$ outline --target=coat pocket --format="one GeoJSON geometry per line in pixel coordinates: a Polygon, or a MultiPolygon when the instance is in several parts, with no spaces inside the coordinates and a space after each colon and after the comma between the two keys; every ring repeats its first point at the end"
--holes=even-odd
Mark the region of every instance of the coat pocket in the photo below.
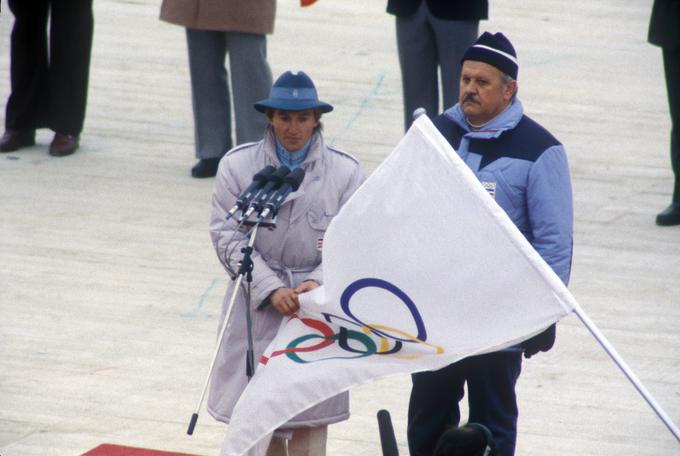
{"type": "Polygon", "coordinates": [[[318,212],[310,211],[307,215],[307,221],[315,237],[315,242],[314,246],[317,252],[321,252],[323,249],[323,244],[325,233],[331,221],[336,214],[331,215],[324,212],[318,212]]]}
{"type": "Polygon", "coordinates": [[[328,226],[333,218],[336,214],[328,214],[324,212],[310,211],[307,214],[307,219],[310,226],[313,230],[325,232],[328,226]]]}

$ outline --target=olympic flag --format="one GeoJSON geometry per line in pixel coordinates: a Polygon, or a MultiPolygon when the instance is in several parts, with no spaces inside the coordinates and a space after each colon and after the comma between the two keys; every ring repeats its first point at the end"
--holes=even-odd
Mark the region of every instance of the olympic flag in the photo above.
{"type": "Polygon", "coordinates": [[[256,372],[235,408],[222,449],[221,456],[243,455],[255,445],[264,448],[273,431],[304,410],[357,384],[393,374],[437,369],[468,356],[509,347],[536,334],[569,313],[576,303],[566,287],[534,250],[426,116],[420,116],[387,159],[366,180],[331,223],[324,238],[324,285],[301,297],[301,311],[284,321],[278,334],[261,359],[256,372]]]}

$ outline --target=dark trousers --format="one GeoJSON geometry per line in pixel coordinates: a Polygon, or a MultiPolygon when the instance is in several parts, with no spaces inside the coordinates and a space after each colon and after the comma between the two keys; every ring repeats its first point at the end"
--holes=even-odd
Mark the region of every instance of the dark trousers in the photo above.
{"type": "Polygon", "coordinates": [[[25,131],[46,127],[63,134],[78,135],[82,129],[85,116],[93,26],[92,0],[9,0],[9,6],[15,17],[11,38],[11,93],[7,102],[5,125],[7,129],[25,131]],[[50,17],[49,52],[47,31],[48,17],[50,17]]]}
{"type": "Polygon", "coordinates": [[[416,13],[409,17],[396,17],[396,33],[402,80],[404,107],[404,117],[405,131],[409,128],[413,120],[412,116],[415,109],[421,107],[425,108],[428,116],[432,118],[445,109],[452,107],[458,101],[461,67],[460,60],[466,50],[478,37],[479,20],[447,20],[434,17],[423,1],[416,13]],[[440,107],[440,84],[441,82],[443,107],[440,107]]]}
{"type": "Polygon", "coordinates": [[[186,32],[189,54],[195,134],[196,157],[201,159],[221,157],[233,147],[231,122],[233,105],[236,134],[236,144],[258,141],[262,138],[268,123],[266,117],[253,108],[253,103],[268,97],[272,82],[271,70],[266,57],[266,36],[257,34],[191,29],[187,28],[186,32]],[[229,61],[229,71],[225,66],[225,59],[228,55],[229,61]]]}
{"type": "Polygon", "coordinates": [[[680,203],[680,49],[670,50],[663,48],[663,57],[670,113],[672,122],[671,139],[671,164],[675,177],[673,197],[673,202],[680,203]]]}
{"type": "Polygon", "coordinates": [[[458,425],[460,420],[459,401],[464,397],[464,385],[467,381],[469,410],[468,422],[482,423],[491,430],[497,449],[497,456],[514,456],[518,412],[515,391],[515,385],[521,371],[522,353],[502,351],[467,358],[437,371],[417,373],[412,376],[413,383],[408,412],[408,442],[411,456],[432,456],[436,442],[447,427],[458,425]]]}

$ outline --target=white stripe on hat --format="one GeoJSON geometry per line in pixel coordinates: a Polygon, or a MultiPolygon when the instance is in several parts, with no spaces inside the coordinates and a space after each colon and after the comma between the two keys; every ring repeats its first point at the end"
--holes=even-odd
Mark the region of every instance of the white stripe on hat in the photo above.
{"type": "Polygon", "coordinates": [[[518,62],[515,56],[491,47],[489,46],[478,44],[476,44],[472,47],[481,48],[495,52],[505,57],[510,60],[518,66],[518,62]]]}

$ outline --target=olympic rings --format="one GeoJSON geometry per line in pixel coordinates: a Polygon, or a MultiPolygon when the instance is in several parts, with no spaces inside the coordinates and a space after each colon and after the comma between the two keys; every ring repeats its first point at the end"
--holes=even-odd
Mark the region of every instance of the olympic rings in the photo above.
{"type": "MultiPolygon", "coordinates": [[[[397,296],[406,306],[413,318],[417,328],[417,335],[414,337],[420,341],[427,341],[427,334],[424,323],[415,304],[408,295],[394,285],[384,280],[375,278],[364,278],[354,282],[347,287],[342,294],[340,299],[340,303],[343,310],[350,318],[364,326],[372,327],[364,323],[355,316],[350,309],[350,300],[355,293],[364,288],[372,287],[381,288],[397,296]]],[[[407,341],[412,341],[412,338],[404,339],[396,338],[378,330],[372,328],[376,333],[396,340],[407,341]]]]}
{"type": "Polygon", "coordinates": [[[294,314],[290,319],[299,319],[302,324],[320,333],[301,336],[290,341],[285,349],[274,351],[269,357],[263,356],[259,362],[265,364],[273,357],[285,354],[288,358],[297,363],[307,363],[332,359],[354,359],[376,355],[394,356],[402,358],[417,358],[425,355],[416,353],[400,354],[404,343],[414,343],[431,347],[436,355],[444,352],[443,347],[426,342],[427,336],[425,325],[415,304],[402,290],[385,280],[373,278],[364,278],[351,283],[343,292],[340,299],[341,308],[349,318],[323,312],[326,322],[310,318],[300,318],[294,314]],[[367,324],[358,319],[350,309],[350,300],[356,292],[369,287],[383,289],[395,295],[406,305],[416,325],[417,334],[413,335],[399,329],[380,324],[367,324]],[[337,343],[339,348],[352,355],[346,356],[332,356],[306,360],[299,356],[303,353],[316,352],[337,343]],[[329,324],[333,324],[335,320],[341,320],[337,334],[329,324]],[[359,330],[347,329],[346,324],[356,326],[359,330]],[[310,341],[315,342],[310,345],[303,345],[310,341]]]}

